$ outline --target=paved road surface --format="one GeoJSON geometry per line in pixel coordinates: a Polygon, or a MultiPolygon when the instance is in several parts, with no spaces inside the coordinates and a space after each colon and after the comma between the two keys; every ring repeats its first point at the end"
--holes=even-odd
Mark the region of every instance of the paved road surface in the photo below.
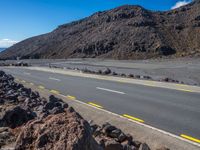
{"type": "Polygon", "coordinates": [[[31,70],[20,68],[8,68],[4,69],[0,68],[3,70],[19,79],[24,80],[39,86],[43,86],[48,89],[52,90],[56,90],[65,95],[70,95],[74,96],[79,100],[87,103],[91,102],[100,106],[107,110],[121,115],[126,114],[129,116],[132,116],[139,119],[138,121],[143,122],[154,127],[164,130],[177,135],[183,134],[191,136],[200,139],[200,93],[194,93],[162,88],[145,86],[143,85],[130,84],[111,81],[107,81],[89,78],[77,77],[53,73],[38,71],[31,70]]]}

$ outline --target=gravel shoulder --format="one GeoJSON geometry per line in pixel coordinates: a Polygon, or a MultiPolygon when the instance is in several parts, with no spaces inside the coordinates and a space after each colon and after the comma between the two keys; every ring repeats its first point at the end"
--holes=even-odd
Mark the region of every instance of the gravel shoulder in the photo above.
{"type": "MultiPolygon", "coordinates": [[[[93,71],[104,70],[108,67],[109,68],[113,71],[119,74],[131,74],[145,76],[150,76],[155,80],[159,80],[165,78],[169,78],[183,82],[186,84],[193,85],[200,85],[200,58],[180,58],[178,59],[171,59],[137,60],[120,60],[98,59],[42,59],[20,60],[22,61],[30,64],[34,66],[48,66],[50,65],[58,67],[67,68],[75,68],[84,69],[86,68],[93,71]]],[[[9,60],[7,61],[0,61],[0,63],[13,63],[18,62],[9,60]]]]}
{"type": "Polygon", "coordinates": [[[153,79],[158,80],[166,77],[181,81],[187,84],[195,84],[200,85],[200,59],[198,58],[194,59],[190,58],[184,58],[180,59],[174,59],[152,60],[138,60],[132,61],[124,60],[118,61],[120,60],[106,60],[88,59],[84,60],[74,59],[66,61],[54,63],[50,63],[53,65],[63,67],[79,68],[80,69],[86,68],[95,71],[100,69],[102,70],[108,67],[113,71],[120,74],[122,73],[129,74],[133,74],[145,76],[151,76],[153,79]]]}

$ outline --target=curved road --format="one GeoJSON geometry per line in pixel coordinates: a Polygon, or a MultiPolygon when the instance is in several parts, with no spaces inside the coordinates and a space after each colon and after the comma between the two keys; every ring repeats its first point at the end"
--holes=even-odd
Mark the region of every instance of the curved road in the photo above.
{"type": "Polygon", "coordinates": [[[143,85],[124,83],[102,80],[72,76],[64,75],[56,73],[45,72],[25,69],[21,68],[0,68],[15,77],[45,88],[58,91],[64,95],[71,95],[75,97],[79,100],[87,103],[90,102],[102,108],[121,115],[125,115],[129,117],[133,117],[138,121],[169,132],[180,136],[182,134],[187,135],[196,139],[200,139],[200,93],[190,92],[156,87],[152,87],[143,85]]]}

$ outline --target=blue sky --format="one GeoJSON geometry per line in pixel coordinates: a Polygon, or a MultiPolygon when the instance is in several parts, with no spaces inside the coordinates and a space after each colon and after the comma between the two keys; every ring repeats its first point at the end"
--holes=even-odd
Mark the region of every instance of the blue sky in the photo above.
{"type": "Polygon", "coordinates": [[[0,27],[0,47],[4,46],[10,46],[11,44],[29,37],[49,32],[56,28],[59,25],[79,19],[90,15],[95,12],[110,9],[122,5],[127,4],[140,5],[147,9],[164,11],[165,10],[170,10],[177,2],[181,1],[180,6],[181,5],[188,0],[0,0],[0,16],[1,20],[0,27]]]}

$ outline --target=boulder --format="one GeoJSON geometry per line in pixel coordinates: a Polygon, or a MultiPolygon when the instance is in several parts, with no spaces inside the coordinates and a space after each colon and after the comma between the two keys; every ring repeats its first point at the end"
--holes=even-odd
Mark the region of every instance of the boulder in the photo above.
{"type": "Polygon", "coordinates": [[[20,106],[14,106],[16,107],[11,107],[6,110],[2,115],[1,113],[0,120],[0,127],[6,127],[15,128],[22,125],[23,124],[29,121],[30,120],[34,119],[36,117],[33,112],[30,112],[32,111],[22,109],[20,106]]]}
{"type": "Polygon", "coordinates": [[[113,127],[110,123],[106,123],[102,125],[103,131],[106,135],[110,135],[110,134],[112,131],[117,129],[114,125],[113,127]]]}
{"type": "Polygon", "coordinates": [[[0,130],[0,150],[2,146],[6,145],[15,141],[16,140],[14,134],[11,133],[9,129],[10,128],[5,127],[1,127],[0,130]]]}
{"type": "Polygon", "coordinates": [[[117,76],[119,74],[115,72],[112,73],[113,76],[117,76]]]}
{"type": "Polygon", "coordinates": [[[121,75],[121,77],[126,77],[126,74],[123,73],[119,75],[121,75]]]}
{"type": "Polygon", "coordinates": [[[38,92],[36,90],[35,92],[31,92],[30,97],[31,98],[39,98],[40,96],[38,92]]]}
{"type": "Polygon", "coordinates": [[[171,150],[169,148],[165,147],[161,147],[157,149],[155,150],[171,150]]]}
{"type": "Polygon", "coordinates": [[[139,150],[150,150],[149,146],[145,143],[142,143],[139,148],[139,150]]]}
{"type": "Polygon", "coordinates": [[[120,143],[126,140],[127,136],[122,132],[121,133],[117,138],[117,139],[120,143]]]}
{"type": "Polygon", "coordinates": [[[97,74],[102,74],[102,70],[98,70],[97,74]]]}
{"type": "Polygon", "coordinates": [[[108,68],[107,67],[105,71],[103,71],[104,76],[105,75],[108,75],[112,73],[110,69],[108,68]]]}
{"type": "Polygon", "coordinates": [[[137,150],[137,148],[131,145],[125,144],[127,145],[123,145],[123,150],[137,150]]]}
{"type": "Polygon", "coordinates": [[[119,143],[113,140],[110,140],[106,142],[105,145],[105,150],[123,150],[123,146],[119,143]]]}
{"type": "Polygon", "coordinates": [[[133,74],[129,74],[128,77],[133,78],[134,78],[134,75],[133,74]]]}
{"type": "Polygon", "coordinates": [[[91,134],[90,125],[75,112],[71,112],[67,111],[66,112],[54,115],[50,115],[47,117],[41,120],[36,120],[29,122],[25,125],[17,139],[15,149],[17,150],[28,149],[34,149],[43,150],[41,149],[50,150],[52,149],[59,150],[102,150],[93,138],[91,134]]]}
{"type": "Polygon", "coordinates": [[[108,136],[110,136],[112,138],[118,138],[120,136],[121,132],[121,130],[120,129],[116,129],[114,130],[109,133],[108,132],[108,136]]]}

